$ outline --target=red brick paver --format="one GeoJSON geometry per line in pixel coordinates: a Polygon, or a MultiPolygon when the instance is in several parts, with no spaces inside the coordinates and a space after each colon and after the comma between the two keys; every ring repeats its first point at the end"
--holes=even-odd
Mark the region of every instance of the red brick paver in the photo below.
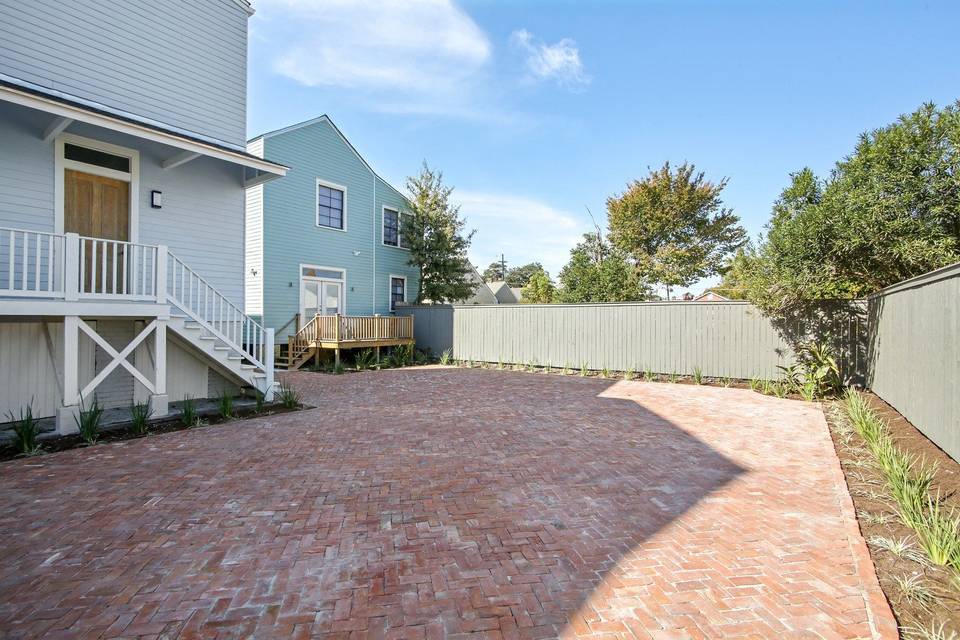
{"type": "Polygon", "coordinates": [[[304,373],[290,376],[316,409],[0,464],[0,637],[314,637],[439,638],[471,633],[490,638],[607,637],[637,638],[896,638],[895,623],[880,591],[819,409],[740,390],[487,371],[434,368],[332,376],[304,373]]]}

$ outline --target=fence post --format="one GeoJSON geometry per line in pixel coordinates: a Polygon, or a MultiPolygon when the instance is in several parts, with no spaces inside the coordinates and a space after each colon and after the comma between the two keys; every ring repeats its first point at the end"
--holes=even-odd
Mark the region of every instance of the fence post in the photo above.
{"type": "Polygon", "coordinates": [[[80,285],[80,239],[77,233],[69,232],[65,234],[64,252],[63,275],[64,299],[67,301],[74,301],[78,300],[80,285]]]}
{"type": "Polygon", "coordinates": [[[165,304],[167,301],[167,273],[168,251],[166,244],[157,246],[155,288],[156,299],[158,304],[165,304]]]}

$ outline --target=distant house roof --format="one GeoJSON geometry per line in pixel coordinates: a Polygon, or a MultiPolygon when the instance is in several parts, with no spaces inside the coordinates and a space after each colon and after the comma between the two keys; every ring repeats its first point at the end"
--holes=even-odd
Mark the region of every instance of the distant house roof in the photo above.
{"type": "Polygon", "coordinates": [[[471,271],[468,276],[474,288],[473,294],[468,298],[458,303],[460,304],[473,305],[500,304],[494,293],[489,288],[475,267],[471,263],[471,271]]]}
{"type": "Polygon", "coordinates": [[[511,287],[510,289],[516,299],[518,303],[522,301],[522,287],[511,287]]]}
{"type": "Polygon", "coordinates": [[[497,299],[500,304],[515,304],[519,302],[519,298],[515,295],[513,290],[509,287],[505,281],[487,282],[487,286],[497,299]]]}
{"type": "Polygon", "coordinates": [[[695,301],[730,301],[730,298],[718,294],[711,290],[707,290],[692,299],[695,301]]]}

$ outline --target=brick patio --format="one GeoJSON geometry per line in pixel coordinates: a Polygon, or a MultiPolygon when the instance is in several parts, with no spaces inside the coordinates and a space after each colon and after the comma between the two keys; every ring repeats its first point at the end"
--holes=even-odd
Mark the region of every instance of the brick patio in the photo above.
{"type": "Polygon", "coordinates": [[[435,638],[477,631],[487,637],[792,638],[896,637],[894,621],[874,576],[822,415],[816,407],[741,390],[475,370],[433,368],[331,376],[303,372],[289,377],[316,409],[4,463],[0,472],[0,637],[374,637],[435,638]]]}

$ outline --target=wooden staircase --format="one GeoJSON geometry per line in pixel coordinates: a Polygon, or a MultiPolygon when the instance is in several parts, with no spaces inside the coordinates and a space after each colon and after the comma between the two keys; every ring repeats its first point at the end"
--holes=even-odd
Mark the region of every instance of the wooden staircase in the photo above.
{"type": "Polygon", "coordinates": [[[323,349],[332,349],[338,362],[341,349],[373,348],[379,351],[380,347],[414,343],[413,316],[343,316],[338,314],[331,316],[316,315],[312,318],[292,336],[288,336],[286,353],[278,352],[275,356],[275,366],[289,370],[297,370],[323,349]]]}

